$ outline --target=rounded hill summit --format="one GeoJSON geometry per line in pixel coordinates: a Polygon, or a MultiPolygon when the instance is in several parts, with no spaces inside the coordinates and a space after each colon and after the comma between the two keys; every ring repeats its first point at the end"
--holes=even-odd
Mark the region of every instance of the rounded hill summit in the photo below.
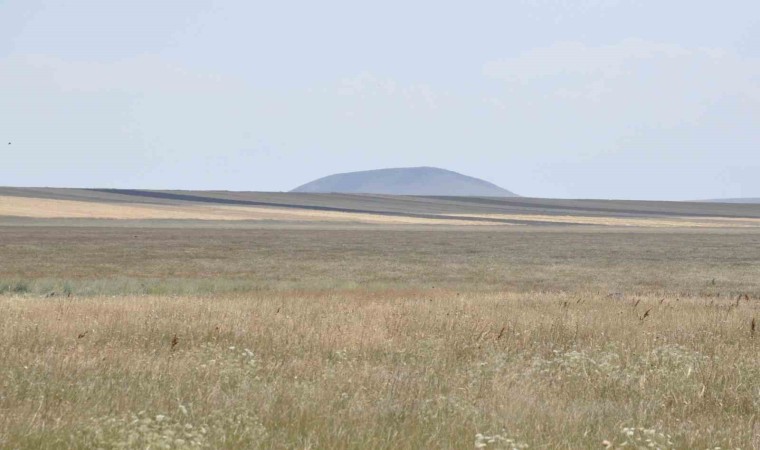
{"type": "Polygon", "coordinates": [[[394,168],[344,173],[327,176],[302,185],[292,190],[292,192],[311,193],[354,193],[400,195],[468,196],[516,197],[517,195],[492,183],[483,180],[440,168],[428,167],[414,167],[412,168],[394,168]]]}

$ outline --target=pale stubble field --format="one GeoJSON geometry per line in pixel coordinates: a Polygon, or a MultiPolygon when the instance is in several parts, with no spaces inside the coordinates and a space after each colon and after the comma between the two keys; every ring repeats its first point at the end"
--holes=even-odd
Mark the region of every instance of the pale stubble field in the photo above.
{"type": "Polygon", "coordinates": [[[636,445],[660,448],[760,448],[760,323],[760,273],[760,235],[750,230],[490,227],[363,227],[335,229],[323,225],[298,229],[257,228],[234,229],[5,226],[0,234],[0,448],[615,448],[636,445]]]}

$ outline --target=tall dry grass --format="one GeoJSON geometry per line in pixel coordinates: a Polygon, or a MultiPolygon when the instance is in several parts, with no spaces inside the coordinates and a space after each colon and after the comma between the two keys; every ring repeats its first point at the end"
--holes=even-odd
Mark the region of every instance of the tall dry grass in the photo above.
{"type": "Polygon", "coordinates": [[[760,300],[598,295],[590,292],[558,293],[472,292],[443,289],[356,290],[315,293],[300,291],[202,297],[134,297],[42,298],[26,296],[0,296],[0,448],[509,448],[586,448],[653,443],[660,448],[760,448],[760,337],[751,335],[751,320],[760,315],[760,300]]]}
{"type": "Polygon", "coordinates": [[[0,227],[0,448],[570,448],[652,446],[656,448],[760,448],[760,264],[760,241],[755,232],[731,230],[685,231],[508,228],[503,230],[379,229],[325,229],[73,228],[47,227],[0,227]]]}

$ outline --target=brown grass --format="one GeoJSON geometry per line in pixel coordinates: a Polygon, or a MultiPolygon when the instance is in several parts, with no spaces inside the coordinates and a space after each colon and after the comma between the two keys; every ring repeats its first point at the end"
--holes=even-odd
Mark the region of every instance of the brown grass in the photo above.
{"type": "Polygon", "coordinates": [[[476,227],[459,230],[316,230],[78,229],[44,228],[0,228],[0,279],[16,283],[0,297],[0,448],[472,448],[476,445],[488,448],[593,448],[649,445],[661,448],[760,448],[760,344],[754,325],[760,314],[760,282],[756,234],[749,231],[547,231],[518,227],[489,232],[476,227]]]}
{"type": "Polygon", "coordinates": [[[191,441],[212,448],[472,448],[476,433],[512,438],[536,448],[591,448],[606,440],[623,444],[625,427],[640,427],[669,435],[674,448],[758,448],[760,428],[755,417],[760,406],[760,343],[749,335],[748,317],[760,314],[759,302],[745,302],[731,311],[706,299],[636,298],[640,305],[593,295],[489,293],[475,294],[418,290],[401,293],[368,292],[311,294],[274,294],[204,298],[130,297],[48,300],[13,297],[0,298],[0,386],[0,446],[15,448],[110,446],[122,443],[134,448],[164,444],[179,448],[191,441]],[[184,435],[186,423],[206,433],[184,435]],[[156,416],[166,416],[165,423],[156,423],[156,416]]]}

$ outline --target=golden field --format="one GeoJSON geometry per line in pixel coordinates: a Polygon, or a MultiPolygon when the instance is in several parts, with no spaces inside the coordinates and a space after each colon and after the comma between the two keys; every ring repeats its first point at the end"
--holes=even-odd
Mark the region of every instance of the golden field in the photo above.
{"type": "Polygon", "coordinates": [[[583,448],[654,442],[658,448],[757,448],[760,443],[759,338],[751,332],[751,317],[760,316],[757,299],[717,305],[709,300],[643,296],[616,300],[590,293],[464,293],[449,291],[357,291],[320,293],[286,292],[239,296],[193,297],[132,296],[44,299],[11,296],[0,299],[0,333],[2,352],[0,444],[6,448],[474,448],[583,448]]]}
{"type": "Polygon", "coordinates": [[[160,204],[71,200],[36,198],[0,195],[0,216],[37,219],[161,220],[237,221],[315,223],[349,223],[391,225],[492,225],[506,226],[508,221],[518,221],[525,224],[536,223],[563,225],[585,225],[615,227],[674,228],[760,228],[760,218],[744,217],[696,217],[673,215],[664,217],[638,216],[611,217],[602,215],[564,214],[528,214],[515,212],[495,214],[470,213],[462,214],[427,214],[425,218],[412,215],[390,215],[345,211],[324,211],[294,207],[245,206],[207,203],[177,202],[170,204],[160,204]]]}
{"type": "MultiPolygon", "coordinates": [[[[352,222],[374,224],[441,224],[440,220],[422,218],[378,215],[346,212],[316,211],[305,209],[291,209],[244,206],[190,204],[182,205],[156,205],[132,203],[100,203],[96,202],[0,196],[0,216],[46,219],[72,218],[80,219],[139,220],[155,219],[237,221],[352,222]]],[[[446,221],[446,224],[461,225],[488,224],[486,222],[473,222],[462,220],[446,221]]]]}

